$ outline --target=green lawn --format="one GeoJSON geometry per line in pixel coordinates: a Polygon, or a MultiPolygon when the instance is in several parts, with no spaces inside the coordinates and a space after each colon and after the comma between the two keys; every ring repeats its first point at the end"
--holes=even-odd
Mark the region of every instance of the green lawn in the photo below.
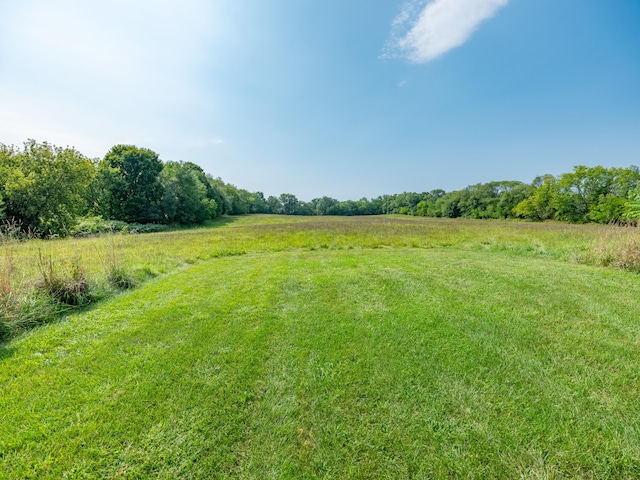
{"type": "MultiPolygon", "coordinates": [[[[470,235],[466,241],[436,241],[423,230],[367,246],[364,239],[385,234],[383,223],[365,228],[314,243],[307,240],[325,229],[317,219],[278,224],[278,219],[248,218],[212,229],[224,238],[225,231],[246,253],[232,256],[206,255],[203,245],[196,259],[129,292],[0,345],[0,477],[13,478],[579,478],[640,478],[640,281],[637,274],[568,262],[562,255],[550,255],[593,230],[581,229],[550,247],[557,234],[531,228],[518,243],[520,225],[486,224],[505,232],[470,235]],[[271,244],[254,232],[270,232],[271,244]]],[[[212,253],[229,247],[210,242],[212,253]]],[[[184,233],[198,238],[210,229],[184,233]]]]}

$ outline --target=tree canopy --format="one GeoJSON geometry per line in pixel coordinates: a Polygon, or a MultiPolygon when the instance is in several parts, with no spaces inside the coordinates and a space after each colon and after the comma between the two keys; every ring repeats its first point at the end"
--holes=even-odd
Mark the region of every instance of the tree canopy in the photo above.
{"type": "Polygon", "coordinates": [[[439,189],[421,193],[409,192],[343,201],[325,196],[306,202],[290,193],[265,197],[263,193],[244,190],[205,173],[201,167],[191,162],[162,161],[156,152],[132,145],[116,145],[100,160],[90,160],[72,147],[61,148],[29,139],[22,149],[0,144],[0,221],[12,221],[22,229],[44,236],[69,234],[80,217],[91,215],[107,220],[146,224],[197,224],[220,215],[240,215],[250,213],[264,213],[294,215],[364,215],[397,214],[435,217],[493,219],[519,218],[536,221],[557,220],[578,223],[635,222],[640,216],[640,171],[638,167],[616,168],[577,166],[572,171],[558,176],[544,175],[537,177],[529,184],[517,181],[497,181],[477,184],[449,192],[439,189]]]}
{"type": "Polygon", "coordinates": [[[22,151],[4,145],[0,146],[0,196],[4,217],[19,223],[23,228],[41,235],[64,235],[75,223],[77,217],[85,213],[87,208],[85,197],[86,188],[95,174],[93,162],[73,148],[62,148],[30,140],[25,143],[22,151]]]}

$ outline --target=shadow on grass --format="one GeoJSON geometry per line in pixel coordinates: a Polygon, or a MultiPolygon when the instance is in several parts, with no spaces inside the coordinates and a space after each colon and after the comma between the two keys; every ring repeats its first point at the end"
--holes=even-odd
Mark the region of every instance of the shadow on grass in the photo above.
{"type": "Polygon", "coordinates": [[[23,322],[19,325],[14,325],[12,329],[7,332],[0,338],[0,364],[5,359],[13,355],[14,349],[7,346],[11,341],[18,339],[24,335],[34,331],[40,329],[66,321],[69,317],[90,312],[101,305],[105,301],[117,296],[133,290],[132,288],[125,290],[111,291],[97,296],[86,304],[79,305],[51,304],[51,309],[44,315],[40,315],[35,318],[30,318],[28,322],[23,322]]]}
{"type": "Polygon", "coordinates": [[[6,344],[8,343],[9,339],[5,339],[0,341],[0,363],[14,355],[15,351],[13,348],[8,348],[6,344]]]}
{"type": "Polygon", "coordinates": [[[210,220],[206,221],[204,224],[195,226],[190,228],[217,228],[225,226],[233,223],[237,221],[241,216],[224,216],[220,217],[210,220]]]}

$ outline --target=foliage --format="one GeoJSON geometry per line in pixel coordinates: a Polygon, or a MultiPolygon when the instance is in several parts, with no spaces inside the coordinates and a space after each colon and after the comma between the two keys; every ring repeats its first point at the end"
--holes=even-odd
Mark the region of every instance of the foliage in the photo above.
{"type": "Polygon", "coordinates": [[[624,212],[624,202],[630,190],[635,188],[640,180],[640,173],[637,167],[632,167],[627,169],[613,168],[577,166],[573,172],[562,174],[558,182],[558,189],[555,202],[557,219],[578,223],[585,223],[589,221],[596,221],[600,223],[607,223],[620,220],[624,212]]]}
{"type": "Polygon", "coordinates": [[[201,169],[193,163],[173,162],[165,163],[160,176],[161,182],[165,189],[165,195],[162,201],[165,221],[169,223],[192,224],[200,224],[207,220],[215,217],[217,212],[217,203],[212,197],[215,195],[208,191],[207,186],[211,187],[201,169]]]}
{"type": "Polygon", "coordinates": [[[640,190],[629,191],[628,197],[628,201],[624,205],[624,216],[633,220],[637,220],[640,219],[640,190]]]}
{"type": "Polygon", "coordinates": [[[99,165],[94,184],[90,190],[93,197],[93,212],[108,219],[139,223],[161,223],[165,220],[162,210],[162,201],[166,191],[160,181],[160,174],[163,168],[163,164],[156,153],[150,150],[130,145],[115,145],[105,156],[99,165]]]}
{"type": "Polygon", "coordinates": [[[534,190],[531,195],[518,203],[514,208],[513,212],[517,217],[535,221],[541,221],[555,218],[554,200],[557,194],[557,179],[551,175],[543,175],[545,176],[535,178],[532,184],[534,190]]]}
{"type": "Polygon", "coordinates": [[[286,215],[292,215],[297,214],[300,206],[300,203],[295,195],[287,193],[283,193],[279,198],[280,202],[282,206],[282,213],[286,215]]]}
{"type": "Polygon", "coordinates": [[[71,231],[71,235],[75,237],[85,237],[113,233],[128,233],[132,234],[143,233],[155,233],[169,230],[169,226],[162,224],[146,224],[130,223],[114,220],[105,220],[100,216],[92,216],[90,217],[82,217],[71,231]]]}
{"type": "MultiPolygon", "coordinates": [[[[640,172],[637,167],[615,168],[576,166],[572,172],[558,176],[546,175],[538,177],[529,185],[516,181],[497,181],[477,184],[449,192],[439,189],[421,193],[411,192],[342,201],[326,196],[306,202],[289,193],[267,197],[261,192],[250,192],[208,175],[196,164],[189,162],[162,162],[154,151],[130,145],[115,145],[101,161],[91,162],[72,149],[63,149],[30,141],[25,146],[25,152],[19,152],[14,147],[0,146],[0,220],[12,219],[27,231],[45,236],[69,234],[89,235],[101,232],[104,225],[82,219],[80,227],[73,228],[79,217],[102,218],[106,221],[150,225],[168,224],[195,225],[222,215],[260,214],[358,216],[388,214],[450,218],[558,220],[574,223],[624,223],[633,220],[630,192],[636,192],[640,183],[640,172]]],[[[131,227],[113,223],[112,230],[131,230],[131,227]]],[[[136,230],[159,231],[155,226],[136,230]]]]}
{"type": "Polygon", "coordinates": [[[92,162],[74,149],[56,147],[46,143],[38,143],[33,140],[24,143],[24,148],[21,152],[13,147],[0,146],[0,172],[3,180],[0,192],[4,205],[4,216],[18,222],[23,229],[38,232],[44,235],[66,235],[75,223],[77,216],[86,211],[85,192],[94,174],[92,162]]]}

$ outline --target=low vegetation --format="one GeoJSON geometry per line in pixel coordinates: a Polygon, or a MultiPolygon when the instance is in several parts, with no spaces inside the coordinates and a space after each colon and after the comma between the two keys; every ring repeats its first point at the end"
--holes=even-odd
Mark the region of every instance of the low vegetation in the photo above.
{"type": "Polygon", "coordinates": [[[562,224],[433,219],[394,216],[349,218],[252,216],[219,219],[204,228],[144,235],[111,235],[90,238],[6,243],[0,287],[3,301],[22,294],[48,274],[87,283],[87,296],[96,288],[125,292],[0,344],[0,478],[635,478],[640,477],[640,389],[638,382],[640,284],[637,275],[620,268],[604,268],[603,245],[629,245],[637,229],[562,224]]]}
{"type": "Polygon", "coordinates": [[[218,257],[301,249],[308,250],[407,247],[425,249],[442,248],[508,252],[529,257],[542,257],[640,271],[640,245],[636,227],[579,226],[560,223],[531,223],[508,221],[484,221],[457,219],[427,219],[400,216],[332,217],[314,217],[260,215],[240,217],[223,217],[210,222],[202,228],[169,231],[146,235],[132,234],[121,228],[118,234],[49,240],[33,239],[20,242],[7,235],[0,243],[3,255],[0,277],[0,338],[6,338],[56,318],[59,313],[100,300],[183,266],[218,257]]]}

